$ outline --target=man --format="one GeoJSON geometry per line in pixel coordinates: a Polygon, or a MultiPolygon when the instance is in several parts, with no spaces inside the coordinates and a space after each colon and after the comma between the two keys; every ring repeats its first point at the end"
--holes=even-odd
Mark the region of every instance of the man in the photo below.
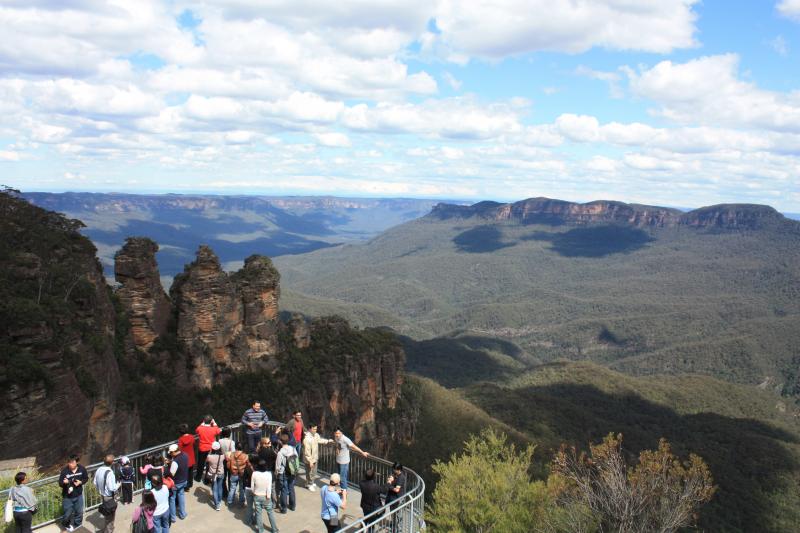
{"type": "Polygon", "coordinates": [[[290,438],[290,444],[293,445],[298,456],[300,456],[301,448],[303,439],[304,427],[302,417],[302,413],[299,409],[293,412],[292,418],[287,422],[285,426],[290,438]]]}
{"type": "Polygon", "coordinates": [[[154,533],[169,533],[170,527],[169,498],[171,493],[163,481],[161,474],[154,474],[151,478],[152,487],[151,491],[156,501],[156,506],[153,517],[154,533]]]}
{"type": "Polygon", "coordinates": [[[114,462],[114,456],[111,454],[106,454],[104,458],[103,465],[97,469],[94,479],[94,484],[101,498],[101,507],[100,513],[104,520],[104,526],[98,531],[109,533],[114,533],[114,523],[116,510],[115,493],[119,489],[119,485],[112,467],[114,462]]]}
{"type": "Polygon", "coordinates": [[[375,480],[375,469],[367,469],[365,473],[365,478],[359,484],[361,494],[360,505],[365,517],[383,506],[381,495],[387,491],[388,486],[378,484],[375,480]]]}
{"type": "Polygon", "coordinates": [[[245,494],[244,473],[249,461],[247,454],[240,450],[235,450],[230,453],[226,462],[226,470],[229,474],[229,481],[230,485],[227,497],[227,504],[229,507],[233,505],[238,484],[239,489],[239,503],[244,508],[246,499],[245,494]]]}
{"type": "Polygon", "coordinates": [[[62,524],[67,531],[74,531],[81,526],[83,515],[84,502],[83,497],[83,486],[89,479],[88,473],[84,467],[79,464],[79,455],[71,455],[66,466],[61,472],[59,476],[59,481],[62,488],[63,504],[63,508],[64,514],[62,518],[62,524]]]}
{"type": "Polygon", "coordinates": [[[221,433],[221,429],[217,425],[212,415],[206,415],[201,423],[195,430],[199,437],[198,441],[198,459],[196,463],[195,481],[199,483],[202,479],[204,466],[212,445],[215,441],[216,437],[221,433]]]}
{"type": "Polygon", "coordinates": [[[256,400],[252,403],[252,407],[246,410],[243,415],[241,421],[245,429],[245,434],[249,453],[255,453],[262,435],[262,431],[269,419],[266,412],[261,409],[261,402],[256,400]]]}
{"type": "Polygon", "coordinates": [[[183,423],[179,425],[178,431],[179,433],[178,445],[181,451],[187,455],[188,459],[188,469],[187,484],[184,490],[187,492],[192,488],[193,484],[195,465],[195,452],[194,448],[195,444],[195,440],[194,435],[190,434],[188,424],[183,423]]]}
{"type": "Polygon", "coordinates": [[[181,450],[178,444],[171,444],[168,449],[168,454],[171,458],[170,471],[170,476],[174,483],[174,487],[170,494],[169,506],[170,510],[170,522],[174,523],[177,517],[182,520],[186,518],[188,514],[185,499],[185,491],[189,478],[190,473],[189,466],[189,458],[187,454],[181,450]]]}
{"type": "MultiPolygon", "coordinates": [[[[398,462],[393,465],[393,475],[390,475],[387,480],[388,484],[388,489],[386,497],[386,504],[392,504],[390,508],[395,509],[399,504],[398,500],[400,500],[405,493],[406,487],[406,477],[403,466],[398,462]],[[393,504],[391,502],[398,502],[393,504]]],[[[402,530],[401,525],[402,513],[397,512],[392,517],[392,522],[391,531],[394,532],[402,530]]]]}
{"type": "Polygon", "coordinates": [[[316,491],[315,482],[319,458],[319,445],[333,442],[332,440],[323,438],[317,433],[317,424],[311,424],[303,440],[303,457],[305,465],[307,485],[308,491],[316,491]]]}
{"type": "Polygon", "coordinates": [[[277,456],[276,465],[276,470],[278,477],[280,488],[280,513],[286,514],[287,504],[288,497],[288,506],[290,510],[294,511],[296,506],[295,483],[296,476],[290,471],[289,461],[293,461],[297,460],[297,454],[295,448],[289,442],[289,436],[284,433],[281,437],[282,447],[277,456]]]}
{"type": "Polygon", "coordinates": [[[336,427],[334,434],[334,440],[337,448],[336,457],[337,468],[341,479],[341,489],[345,491],[348,489],[348,477],[350,462],[350,450],[356,451],[366,458],[370,455],[362,450],[347,437],[343,433],[340,428],[336,427]]]}

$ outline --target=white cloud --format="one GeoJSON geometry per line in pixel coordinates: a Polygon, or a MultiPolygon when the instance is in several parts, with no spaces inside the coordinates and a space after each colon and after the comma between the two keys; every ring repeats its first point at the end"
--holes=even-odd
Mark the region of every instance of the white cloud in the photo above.
{"type": "Polygon", "coordinates": [[[452,89],[456,91],[460,90],[463,85],[461,81],[456,78],[449,72],[443,72],[442,77],[452,89]]]}
{"type": "Polygon", "coordinates": [[[789,52],[789,45],[785,38],[780,34],[773,39],[769,41],[769,44],[775,52],[782,56],[787,56],[789,52]]]}
{"type": "Polygon", "coordinates": [[[776,7],[779,12],[784,16],[793,20],[800,21],[800,0],[781,0],[776,7]]]}
{"type": "Polygon", "coordinates": [[[700,57],[685,63],[661,62],[649,69],[639,71],[627,70],[631,90],[637,95],[653,100],[661,106],[655,113],[680,123],[762,128],[780,131],[800,132],[800,92],[782,93],[760,89],[754,83],[741,80],[738,76],[739,57],[735,54],[700,57]]]}
{"type": "Polygon", "coordinates": [[[322,133],[314,133],[314,136],[321,145],[329,147],[351,147],[351,142],[348,136],[339,132],[324,132],[322,133]]]}
{"type": "Polygon", "coordinates": [[[20,152],[12,150],[0,150],[0,161],[19,161],[21,158],[20,152]]]}
{"type": "Polygon", "coordinates": [[[579,2],[568,0],[498,0],[491,2],[473,2],[466,7],[464,3],[453,0],[443,0],[438,5],[435,20],[441,35],[429,37],[427,45],[430,49],[440,42],[455,54],[495,59],[527,52],[542,50],[578,53],[596,47],[620,50],[641,50],[651,52],[666,53],[678,48],[692,47],[697,44],[694,37],[696,15],[691,9],[697,0],[659,0],[644,2],[615,1],[579,2]]]}

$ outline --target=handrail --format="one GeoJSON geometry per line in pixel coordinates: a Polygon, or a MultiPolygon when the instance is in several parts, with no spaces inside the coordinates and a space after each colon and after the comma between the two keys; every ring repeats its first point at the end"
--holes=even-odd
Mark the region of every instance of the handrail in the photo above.
{"type": "MultiPolygon", "coordinates": [[[[384,526],[389,527],[397,533],[415,533],[425,528],[424,516],[424,498],[425,484],[421,477],[411,469],[405,468],[407,479],[407,491],[401,498],[383,506],[377,510],[340,529],[340,533],[368,533],[384,526]]],[[[35,529],[54,523],[60,518],[61,500],[61,488],[58,482],[59,476],[55,475],[29,482],[28,486],[35,490],[39,504],[39,513],[34,515],[35,529]]],[[[377,481],[387,478],[392,472],[392,463],[383,458],[372,456],[365,457],[353,454],[351,458],[350,473],[352,479],[361,479],[367,468],[375,469],[377,481]]],[[[155,453],[163,453],[172,444],[176,444],[177,440],[171,441],[127,454],[136,472],[144,463],[145,458],[155,453]]],[[[335,450],[329,446],[320,447],[319,472],[328,475],[336,471],[335,450]]],[[[101,499],[92,482],[84,486],[85,511],[90,511],[99,507],[101,499]]],[[[234,440],[239,440],[241,423],[224,426],[230,429],[234,440]]],[[[134,493],[138,494],[144,490],[143,480],[136,476],[134,482],[134,493]]],[[[100,462],[85,467],[90,475],[104,464],[100,462]]],[[[11,489],[0,491],[0,504],[4,504],[11,489]]],[[[268,422],[267,426],[273,431],[284,424],[276,422],[268,422]]],[[[350,489],[359,490],[358,485],[353,485],[350,489]]]]}

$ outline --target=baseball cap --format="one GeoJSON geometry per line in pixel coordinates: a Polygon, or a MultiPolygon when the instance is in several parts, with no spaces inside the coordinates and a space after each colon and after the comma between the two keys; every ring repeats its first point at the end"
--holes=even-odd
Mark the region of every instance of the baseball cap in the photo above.
{"type": "Polygon", "coordinates": [[[332,483],[339,484],[341,480],[340,475],[337,473],[335,473],[330,476],[330,482],[332,483]]]}
{"type": "Polygon", "coordinates": [[[172,454],[173,453],[178,452],[179,448],[177,444],[171,444],[168,448],[168,453],[172,454]]]}

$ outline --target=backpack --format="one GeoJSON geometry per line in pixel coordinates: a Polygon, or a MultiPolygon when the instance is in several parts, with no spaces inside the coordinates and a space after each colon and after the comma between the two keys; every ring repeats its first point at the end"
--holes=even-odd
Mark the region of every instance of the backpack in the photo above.
{"type": "Polygon", "coordinates": [[[229,469],[230,475],[240,475],[244,469],[247,463],[247,455],[240,451],[236,451],[231,454],[229,461],[229,469]],[[241,461],[242,457],[244,457],[246,461],[241,461]]]}
{"type": "Polygon", "coordinates": [[[299,472],[300,467],[298,455],[296,453],[286,458],[286,462],[285,473],[292,476],[296,476],[299,472]]]}
{"type": "Polygon", "coordinates": [[[145,515],[144,510],[142,510],[138,519],[136,522],[133,522],[131,531],[134,533],[149,533],[149,527],[148,529],[147,519],[145,515]]]}

